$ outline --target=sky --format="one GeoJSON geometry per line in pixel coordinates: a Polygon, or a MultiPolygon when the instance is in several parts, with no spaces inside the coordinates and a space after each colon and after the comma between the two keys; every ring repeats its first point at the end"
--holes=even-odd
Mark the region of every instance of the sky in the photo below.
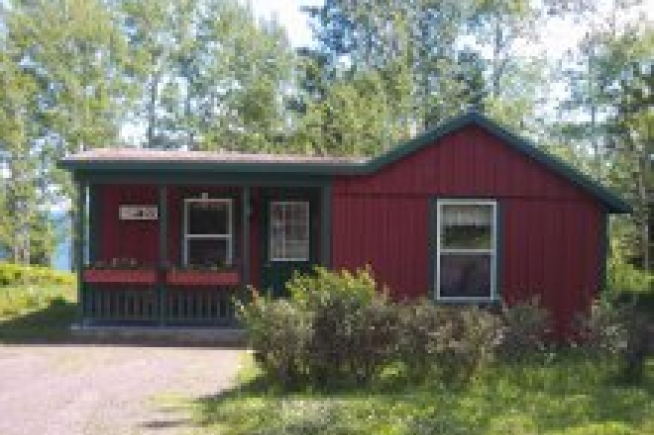
{"type": "MultiPolygon", "coordinates": [[[[306,17],[300,10],[301,6],[322,4],[323,0],[250,0],[251,5],[257,14],[264,17],[276,16],[279,22],[286,28],[291,44],[295,47],[309,44],[311,40],[311,31],[308,25],[306,17]]],[[[530,48],[544,50],[551,56],[557,56],[575,45],[583,35],[583,28],[576,23],[559,21],[550,23],[543,31],[542,46],[530,48]]],[[[650,22],[654,22],[654,0],[642,0],[641,10],[650,22]]],[[[526,54],[537,54],[525,46],[526,54]]],[[[604,4],[610,3],[604,0],[597,0],[604,4]]]]}
{"type": "Polygon", "coordinates": [[[263,17],[267,17],[276,16],[278,20],[287,30],[290,42],[295,47],[306,45],[311,42],[311,32],[307,22],[306,15],[300,11],[301,6],[312,5],[320,5],[324,2],[321,0],[250,0],[253,8],[256,13],[263,17]]]}

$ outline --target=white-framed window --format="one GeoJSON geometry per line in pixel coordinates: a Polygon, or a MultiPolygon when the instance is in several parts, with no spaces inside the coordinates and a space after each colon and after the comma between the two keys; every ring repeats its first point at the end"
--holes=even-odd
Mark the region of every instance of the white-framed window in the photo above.
{"type": "Polygon", "coordinates": [[[191,198],[184,200],[184,237],[183,262],[185,266],[214,267],[231,266],[233,261],[233,226],[232,199],[191,198]]]}
{"type": "Polygon", "coordinates": [[[310,257],[310,209],[309,202],[305,201],[271,201],[269,204],[269,257],[270,261],[309,261],[310,257]]]}
{"type": "Polygon", "coordinates": [[[493,301],[496,297],[497,233],[497,202],[492,200],[444,199],[437,201],[437,225],[436,280],[435,284],[437,300],[449,301],[476,302],[493,301]]]}

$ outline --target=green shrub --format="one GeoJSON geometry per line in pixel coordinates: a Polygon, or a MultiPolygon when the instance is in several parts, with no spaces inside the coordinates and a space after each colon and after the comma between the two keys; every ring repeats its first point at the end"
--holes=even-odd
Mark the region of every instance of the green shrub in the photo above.
{"type": "Polygon", "coordinates": [[[596,301],[592,306],[589,313],[576,319],[576,327],[579,337],[580,347],[591,357],[598,361],[617,364],[619,378],[630,383],[639,383],[643,378],[646,356],[652,351],[650,343],[651,332],[649,327],[651,320],[647,315],[635,309],[633,305],[622,304],[605,299],[596,301]]]}
{"type": "Polygon", "coordinates": [[[301,275],[294,277],[287,285],[292,301],[309,316],[313,332],[307,345],[306,362],[312,380],[320,385],[355,382],[361,384],[369,382],[374,375],[379,372],[392,355],[395,344],[396,313],[384,293],[377,291],[377,284],[369,272],[360,270],[353,274],[346,271],[334,272],[318,267],[313,275],[301,275]]]}
{"type": "Polygon", "coordinates": [[[406,373],[412,380],[423,380],[430,376],[434,376],[446,383],[466,383],[490,361],[498,341],[500,321],[496,316],[485,310],[474,307],[447,307],[437,306],[427,300],[401,306],[398,339],[398,356],[406,369],[406,373]]]}
{"type": "Polygon", "coordinates": [[[500,321],[497,316],[486,310],[473,306],[471,307],[458,307],[455,312],[441,337],[440,352],[436,353],[437,358],[436,363],[439,369],[439,373],[442,381],[452,384],[466,384],[491,361],[498,342],[500,326],[500,321]]]}
{"type": "Polygon", "coordinates": [[[538,296],[509,306],[502,304],[502,328],[500,341],[497,350],[497,354],[502,361],[509,362],[521,362],[542,352],[546,346],[546,338],[550,331],[550,313],[541,305],[538,296]]]}
{"type": "Polygon", "coordinates": [[[75,281],[75,277],[72,273],[54,270],[46,267],[22,265],[4,262],[0,262],[0,286],[14,286],[26,284],[39,285],[73,285],[75,281]]]}
{"type": "Polygon", "coordinates": [[[267,375],[281,384],[284,388],[289,388],[300,382],[302,377],[305,373],[304,365],[306,344],[310,341],[311,330],[307,313],[288,300],[273,300],[269,298],[260,297],[255,294],[251,302],[247,304],[237,303],[237,316],[246,329],[251,346],[254,351],[255,360],[267,375]]]}
{"type": "Polygon", "coordinates": [[[602,299],[594,301],[588,313],[575,318],[574,328],[578,336],[579,344],[582,349],[592,357],[599,359],[605,359],[619,354],[627,347],[627,326],[625,321],[629,314],[627,307],[606,299],[602,299]]]}
{"type": "Polygon", "coordinates": [[[441,350],[441,343],[445,340],[444,336],[455,312],[448,308],[435,305],[432,301],[425,299],[415,302],[405,304],[399,307],[399,326],[397,348],[397,353],[399,358],[405,366],[407,375],[415,380],[424,379],[433,371],[437,353],[441,350]]]}
{"type": "Polygon", "coordinates": [[[612,294],[636,294],[654,292],[654,274],[639,269],[628,263],[616,259],[612,259],[608,262],[607,269],[607,287],[612,294]]]}

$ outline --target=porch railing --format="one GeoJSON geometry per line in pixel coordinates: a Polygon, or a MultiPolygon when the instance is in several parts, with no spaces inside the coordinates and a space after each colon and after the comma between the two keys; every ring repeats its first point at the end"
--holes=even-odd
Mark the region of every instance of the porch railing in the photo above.
{"type": "Polygon", "coordinates": [[[226,326],[235,324],[235,298],[239,296],[241,287],[233,276],[228,280],[199,280],[191,276],[188,280],[180,279],[179,275],[173,278],[170,273],[157,275],[160,279],[136,278],[119,270],[115,275],[109,274],[86,273],[81,294],[82,321],[88,324],[146,324],[177,325],[221,325],[226,326]]]}

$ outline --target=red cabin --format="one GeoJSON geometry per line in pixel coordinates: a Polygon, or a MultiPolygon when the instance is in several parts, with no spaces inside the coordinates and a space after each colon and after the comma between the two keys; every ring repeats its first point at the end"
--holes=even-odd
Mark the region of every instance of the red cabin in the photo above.
{"type": "Polygon", "coordinates": [[[427,297],[437,303],[490,304],[503,300],[509,303],[536,295],[553,314],[557,328],[563,331],[577,312],[586,309],[604,283],[609,213],[629,213],[630,207],[612,193],[579,172],[476,112],[469,112],[369,160],[324,157],[120,149],[98,149],[64,158],[62,165],[72,172],[79,189],[80,216],[77,241],[81,318],[83,324],[122,322],[167,324],[232,324],[231,299],[249,284],[282,296],[285,282],[296,271],[305,271],[317,264],[339,269],[369,266],[397,299],[427,297]]]}

